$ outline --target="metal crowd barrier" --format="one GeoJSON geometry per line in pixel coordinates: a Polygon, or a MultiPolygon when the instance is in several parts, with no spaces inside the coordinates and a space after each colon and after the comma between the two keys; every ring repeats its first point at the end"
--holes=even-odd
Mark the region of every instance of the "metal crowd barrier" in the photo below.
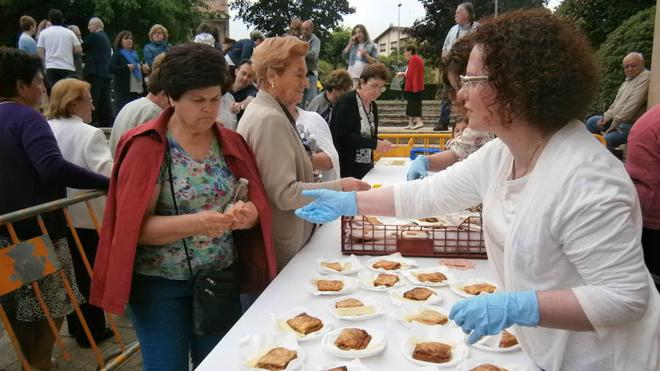
{"type": "MultiPolygon", "coordinates": [[[[80,240],[67,207],[79,203],[85,203],[91,220],[97,232],[100,233],[100,226],[90,200],[106,195],[104,191],[92,191],[83,194],[46,203],[6,214],[0,216],[0,227],[6,227],[12,244],[0,249],[0,296],[10,293],[26,285],[32,288],[55,338],[55,345],[62,350],[63,358],[69,363],[72,359],[58,332],[56,324],[44,299],[37,280],[52,274],[59,275],[66,292],[73,305],[91,347],[99,370],[111,370],[127,361],[134,354],[140,350],[139,344],[136,340],[126,346],[112,316],[106,314],[106,319],[114,334],[114,339],[120,350],[105,355],[101,352],[92,335],[80,308],[69,281],[58,260],[47,230],[41,215],[48,212],[62,210],[68,227],[88,273],[92,277],[92,268],[80,240]],[[20,242],[13,223],[35,217],[42,235],[20,242]]],[[[4,308],[0,304],[0,319],[24,370],[32,370],[21,348],[4,308]]]]}
{"type": "Polygon", "coordinates": [[[388,140],[394,144],[395,148],[387,152],[374,154],[374,161],[376,161],[382,157],[408,157],[413,148],[420,148],[426,150],[444,150],[447,142],[452,138],[452,133],[421,133],[417,134],[409,133],[411,134],[406,133],[402,134],[378,134],[379,139],[384,139],[388,140]]]}

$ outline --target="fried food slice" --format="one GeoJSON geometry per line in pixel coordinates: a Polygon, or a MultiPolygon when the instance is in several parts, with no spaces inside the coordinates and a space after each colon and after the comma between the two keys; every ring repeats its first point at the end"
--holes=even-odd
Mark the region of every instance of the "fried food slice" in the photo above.
{"type": "Polygon", "coordinates": [[[401,268],[401,263],[395,261],[381,260],[376,262],[371,266],[375,269],[395,270],[401,268]]]}
{"type": "Polygon", "coordinates": [[[259,368],[270,370],[282,370],[286,369],[289,363],[293,360],[297,358],[297,352],[292,350],[287,349],[282,347],[277,347],[270,350],[263,356],[258,359],[256,366],[259,368]]]}
{"type": "Polygon", "coordinates": [[[417,279],[421,282],[431,282],[436,283],[441,282],[447,280],[447,276],[440,272],[434,272],[432,273],[421,273],[417,275],[417,279]]]}
{"type": "Polygon", "coordinates": [[[321,320],[315,317],[309,315],[305,313],[301,313],[285,322],[293,329],[298,332],[306,335],[319,330],[324,326],[321,320]]]}
{"type": "Polygon", "coordinates": [[[319,291],[339,291],[343,289],[343,282],[339,280],[318,280],[317,282],[317,286],[319,291]]]}
{"type": "Polygon", "coordinates": [[[501,332],[501,337],[499,345],[500,348],[508,348],[514,346],[518,344],[517,338],[512,334],[505,330],[501,332]]]}
{"type": "Polygon", "coordinates": [[[426,288],[417,287],[405,292],[402,296],[407,299],[419,301],[423,301],[427,300],[430,296],[434,294],[435,293],[431,290],[426,288]]]}
{"type": "Polygon", "coordinates": [[[339,366],[341,367],[336,367],[331,369],[325,370],[328,371],[348,371],[348,368],[345,366],[339,366]]]}
{"type": "Polygon", "coordinates": [[[398,281],[399,283],[399,278],[397,275],[391,274],[380,273],[377,277],[373,282],[374,286],[378,286],[393,287],[398,281]]]}
{"type": "Polygon", "coordinates": [[[465,286],[463,287],[463,291],[464,291],[469,294],[474,295],[478,295],[485,292],[486,293],[491,293],[495,292],[496,288],[495,286],[485,283],[478,283],[480,284],[476,284],[465,286]]]}
{"type": "Polygon", "coordinates": [[[372,337],[364,330],[356,328],[345,328],[340,334],[335,341],[335,345],[339,348],[345,350],[358,350],[365,349],[368,345],[372,337]]]}
{"type": "Polygon", "coordinates": [[[343,266],[341,263],[337,262],[322,262],[321,265],[322,266],[338,272],[343,271],[343,266]]]}
{"type": "Polygon", "coordinates": [[[482,364],[469,370],[470,371],[508,371],[507,369],[499,367],[495,365],[491,364],[482,364]]]}
{"type": "Polygon", "coordinates": [[[444,363],[448,362],[451,358],[452,351],[451,346],[443,343],[437,342],[423,342],[415,345],[415,348],[412,355],[413,358],[419,360],[427,362],[438,363],[444,363]]]}
{"type": "Polygon", "coordinates": [[[359,300],[352,298],[348,298],[336,302],[335,304],[335,308],[351,308],[364,306],[364,303],[363,303],[359,300]]]}
{"type": "Polygon", "coordinates": [[[411,318],[412,321],[416,321],[424,324],[431,325],[445,325],[448,321],[448,317],[445,315],[436,311],[427,309],[422,311],[415,316],[411,318]]]}

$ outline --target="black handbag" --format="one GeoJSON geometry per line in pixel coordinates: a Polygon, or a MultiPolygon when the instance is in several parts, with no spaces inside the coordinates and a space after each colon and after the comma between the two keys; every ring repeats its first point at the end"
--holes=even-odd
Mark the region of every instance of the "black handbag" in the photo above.
{"type": "MultiPolygon", "coordinates": [[[[222,336],[235,324],[242,314],[242,308],[240,299],[239,276],[236,262],[227,268],[220,270],[209,269],[200,271],[196,274],[193,273],[190,255],[184,238],[183,243],[189,269],[192,279],[192,308],[193,334],[197,336],[222,336]]],[[[174,189],[171,168],[171,161],[168,143],[167,157],[168,161],[168,172],[170,187],[175,213],[179,215],[174,189]]],[[[238,256],[234,249],[236,260],[238,256]]]]}

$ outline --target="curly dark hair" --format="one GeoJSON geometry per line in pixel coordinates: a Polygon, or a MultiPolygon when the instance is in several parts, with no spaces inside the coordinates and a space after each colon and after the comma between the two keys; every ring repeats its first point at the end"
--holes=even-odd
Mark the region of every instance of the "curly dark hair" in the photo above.
{"type": "Polygon", "coordinates": [[[43,73],[42,61],[37,55],[33,55],[17,49],[8,47],[0,47],[0,75],[4,77],[0,81],[0,97],[5,98],[13,98],[18,96],[17,83],[19,80],[29,86],[35,77],[39,72],[43,73]]]}
{"type": "Polygon", "coordinates": [[[172,47],[166,54],[160,65],[160,81],[164,92],[175,101],[178,101],[185,92],[195,89],[200,89],[215,86],[223,86],[228,79],[228,71],[225,60],[221,51],[208,45],[189,42],[172,47]]]}
{"type": "Polygon", "coordinates": [[[470,35],[466,35],[455,42],[454,44],[448,53],[442,60],[441,64],[442,68],[442,82],[448,87],[452,88],[454,96],[456,93],[451,85],[448,76],[450,74],[461,75],[465,74],[467,64],[469,59],[470,53],[473,48],[474,44],[473,40],[470,35]]]}
{"type": "Polygon", "coordinates": [[[477,31],[471,35],[476,48],[480,48],[483,55],[484,72],[489,76],[489,82],[496,92],[495,99],[503,109],[497,113],[505,125],[511,124],[513,115],[518,115],[545,133],[551,133],[565,126],[571,119],[578,118],[585,114],[597,90],[598,69],[593,58],[592,48],[586,36],[573,24],[544,9],[528,9],[509,12],[483,22],[477,31]]]}
{"type": "Polygon", "coordinates": [[[346,70],[338,69],[330,72],[325,80],[324,85],[326,90],[331,92],[336,90],[343,91],[347,91],[351,89],[353,85],[351,77],[349,73],[346,70]]]}

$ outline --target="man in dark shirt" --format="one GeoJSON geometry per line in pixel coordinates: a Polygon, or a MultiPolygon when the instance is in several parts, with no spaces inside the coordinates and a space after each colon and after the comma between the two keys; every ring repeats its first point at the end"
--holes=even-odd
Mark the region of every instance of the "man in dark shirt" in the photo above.
{"type": "Polygon", "coordinates": [[[264,39],[264,37],[262,33],[258,31],[253,31],[250,35],[250,39],[242,39],[232,44],[227,53],[234,64],[237,65],[242,61],[251,59],[254,48],[258,46],[264,39]]]}
{"type": "Polygon", "coordinates": [[[110,88],[111,76],[108,71],[108,66],[111,55],[111,44],[109,39],[103,30],[104,25],[100,18],[95,17],[90,19],[88,26],[90,32],[82,46],[85,54],[85,63],[83,71],[83,76],[85,80],[91,84],[91,93],[95,108],[93,112],[93,125],[103,127],[111,127],[114,121],[114,117],[110,99],[110,88]]]}
{"type": "Polygon", "coordinates": [[[239,62],[235,71],[235,80],[232,87],[231,93],[235,101],[230,110],[237,115],[239,121],[245,109],[254,97],[256,97],[258,90],[254,84],[254,80],[255,76],[251,61],[245,60],[239,62]]]}

